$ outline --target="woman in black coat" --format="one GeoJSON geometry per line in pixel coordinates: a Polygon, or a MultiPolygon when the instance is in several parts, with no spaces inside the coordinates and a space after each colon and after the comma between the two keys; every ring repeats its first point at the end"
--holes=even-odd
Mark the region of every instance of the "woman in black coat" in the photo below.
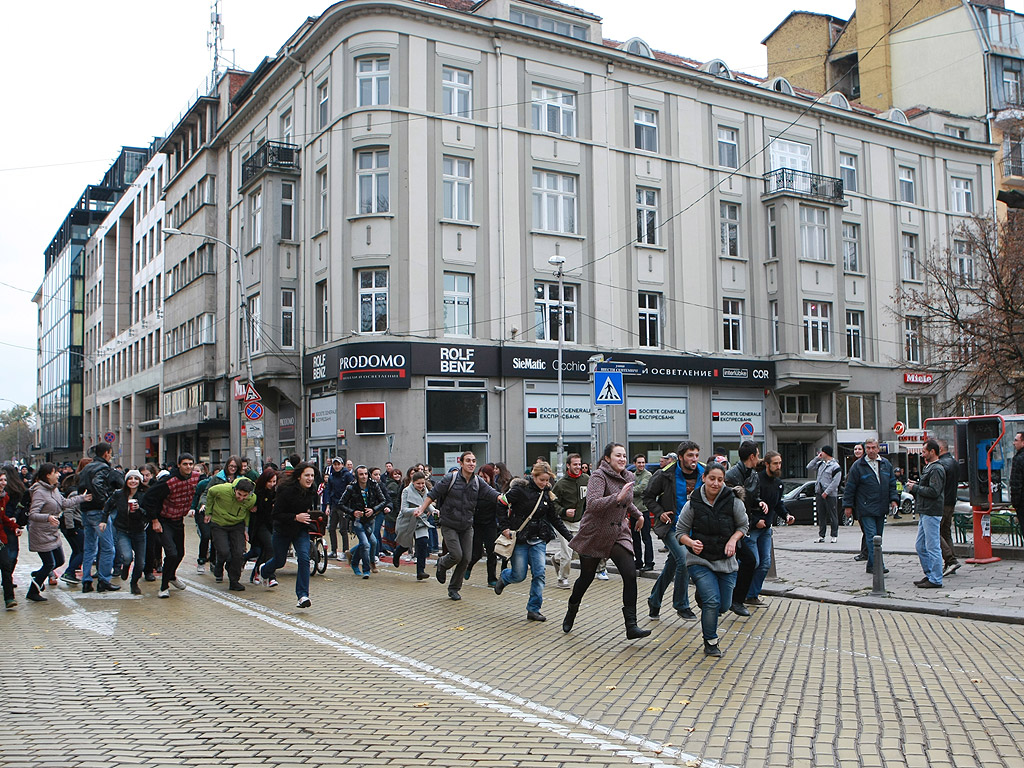
{"type": "Polygon", "coordinates": [[[273,556],[273,512],[279,478],[279,473],[272,468],[266,468],[255,483],[256,503],[250,512],[249,531],[250,551],[256,553],[255,561],[249,583],[259,583],[259,567],[273,556]]]}
{"type": "Polygon", "coordinates": [[[297,607],[304,608],[312,606],[308,593],[310,576],[309,565],[310,542],[309,525],[314,516],[322,514],[318,507],[315,483],[317,474],[315,466],[307,462],[300,462],[279,485],[273,508],[273,542],[274,557],[260,568],[259,575],[269,589],[279,585],[274,577],[277,569],[286,563],[289,545],[294,548],[297,562],[296,594],[298,598],[297,607]]]}

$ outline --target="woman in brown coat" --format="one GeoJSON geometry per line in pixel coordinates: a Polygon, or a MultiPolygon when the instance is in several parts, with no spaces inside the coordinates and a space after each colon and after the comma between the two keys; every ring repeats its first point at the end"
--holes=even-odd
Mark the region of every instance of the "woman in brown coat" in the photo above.
{"type": "Polygon", "coordinates": [[[632,502],[633,474],[626,469],[627,457],[625,446],[610,442],[605,448],[598,467],[591,476],[587,489],[587,506],[578,531],[568,545],[579,554],[581,563],[580,574],[575,582],[562,628],[567,633],[571,630],[584,594],[594,579],[598,566],[602,559],[609,558],[614,562],[623,581],[623,612],[627,639],[636,639],[648,636],[652,632],[637,627],[637,582],[631,530],[641,530],[644,523],[643,515],[632,502]]]}

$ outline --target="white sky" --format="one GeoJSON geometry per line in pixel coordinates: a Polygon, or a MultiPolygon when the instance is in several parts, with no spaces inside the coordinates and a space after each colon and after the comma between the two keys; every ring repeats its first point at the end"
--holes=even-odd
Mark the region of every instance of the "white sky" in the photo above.
{"type": "MultiPolygon", "coordinates": [[[[36,315],[31,299],[43,277],[43,251],[86,185],[98,182],[123,145],[147,146],[154,136],[164,134],[191,101],[211,66],[206,42],[211,0],[104,0],[85,4],[79,0],[52,0],[41,3],[6,3],[0,41],[0,71],[4,71],[3,102],[8,105],[8,118],[0,122],[0,368],[0,410],[9,406],[4,397],[25,404],[35,403],[36,315]]],[[[793,8],[849,17],[855,0],[720,0],[712,3],[672,0],[579,0],[575,4],[603,17],[605,37],[622,40],[638,35],[656,48],[703,61],[719,57],[734,69],[764,75],[766,53],[760,42],[793,8]]],[[[307,16],[318,15],[330,4],[324,0],[222,0],[226,48],[235,50],[236,66],[253,70],[265,55],[273,55],[307,16]]]]}

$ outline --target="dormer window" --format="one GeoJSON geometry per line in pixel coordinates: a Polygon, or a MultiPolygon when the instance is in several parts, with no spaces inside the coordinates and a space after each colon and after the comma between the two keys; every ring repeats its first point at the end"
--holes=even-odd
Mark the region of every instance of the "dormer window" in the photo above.
{"type": "Polygon", "coordinates": [[[885,120],[902,125],[909,125],[908,119],[903,111],[897,108],[893,108],[878,115],[879,119],[885,120]]]}
{"type": "Polygon", "coordinates": [[[713,59],[701,66],[700,70],[716,76],[731,80],[736,80],[730,68],[720,59],[713,59]]]}
{"type": "Polygon", "coordinates": [[[766,88],[785,95],[794,95],[794,90],[790,82],[785,77],[776,77],[761,85],[766,88]]]}
{"type": "Polygon", "coordinates": [[[648,58],[653,59],[654,57],[652,50],[648,44],[640,38],[634,37],[619,46],[619,49],[631,54],[648,58]]]}
{"type": "Polygon", "coordinates": [[[846,97],[841,92],[832,92],[823,97],[824,102],[833,107],[849,111],[851,110],[850,104],[846,97]]]}
{"type": "Polygon", "coordinates": [[[587,41],[589,34],[588,26],[576,24],[553,17],[536,13],[522,9],[512,8],[509,14],[509,20],[514,23],[557,34],[587,41]]]}

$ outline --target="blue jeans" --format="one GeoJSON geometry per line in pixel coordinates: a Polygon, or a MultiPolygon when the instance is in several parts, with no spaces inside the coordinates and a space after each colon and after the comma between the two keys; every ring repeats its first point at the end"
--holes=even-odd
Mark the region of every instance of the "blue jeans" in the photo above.
{"type": "Polygon", "coordinates": [[[374,551],[375,556],[380,549],[384,549],[385,552],[390,551],[383,547],[381,533],[385,520],[385,516],[383,512],[378,512],[373,519],[373,533],[377,543],[377,547],[374,551]]]}
{"type": "Polygon", "coordinates": [[[941,517],[933,515],[920,515],[916,548],[925,576],[933,583],[941,585],[943,580],[942,576],[943,564],[940,533],[941,517]]]}
{"type": "Polygon", "coordinates": [[[673,607],[677,612],[691,608],[688,596],[689,575],[686,563],[686,548],[679,543],[673,529],[663,541],[670,552],[661,573],[655,583],[648,600],[648,604],[651,612],[660,612],[663,597],[669,586],[674,582],[673,601],[673,607]]]}
{"type": "Polygon", "coordinates": [[[112,525],[107,524],[104,531],[99,531],[99,524],[103,521],[104,515],[102,510],[82,511],[84,534],[84,545],[82,569],[82,582],[92,582],[92,564],[97,561],[99,581],[109,582],[111,578],[113,565],[114,553],[112,525]]]}
{"type": "Polygon", "coordinates": [[[885,517],[867,516],[861,516],[860,521],[867,549],[867,570],[873,570],[874,562],[874,551],[873,538],[875,535],[882,536],[885,523],[885,517]]]}
{"type": "Polygon", "coordinates": [[[363,573],[369,573],[373,564],[373,558],[376,552],[377,544],[377,540],[373,532],[373,527],[372,523],[368,526],[364,525],[359,519],[352,522],[352,533],[358,538],[358,544],[351,550],[352,554],[352,562],[356,562],[356,558],[361,558],[363,565],[363,573]]]}
{"type": "Polygon", "coordinates": [[[294,549],[297,563],[296,594],[297,598],[308,597],[309,592],[310,572],[309,567],[310,539],[308,531],[304,529],[290,537],[275,530],[273,534],[273,542],[274,554],[273,559],[264,564],[260,570],[261,578],[268,580],[274,578],[277,569],[285,565],[290,544],[294,549]]]}
{"type": "Polygon", "coordinates": [[[115,528],[116,545],[120,556],[122,565],[133,563],[131,582],[137,582],[142,578],[146,554],[146,530],[135,533],[131,533],[115,528]]]}
{"type": "Polygon", "coordinates": [[[505,584],[519,583],[525,580],[528,566],[532,576],[529,597],[527,603],[527,611],[534,612],[539,612],[542,604],[542,594],[545,583],[546,553],[546,542],[540,541],[532,544],[517,543],[512,556],[510,566],[502,571],[499,577],[505,584]]]}
{"type": "Polygon", "coordinates": [[[62,524],[61,529],[64,536],[71,548],[71,552],[64,572],[70,576],[74,576],[76,571],[81,568],[83,556],[84,535],[82,527],[74,527],[69,529],[62,524]]]}
{"type": "Polygon", "coordinates": [[[751,552],[755,555],[756,564],[751,585],[744,599],[756,598],[760,593],[772,562],[771,557],[773,532],[771,527],[764,528],[751,528],[746,544],[751,552]]]}
{"type": "Polygon", "coordinates": [[[703,637],[708,641],[717,639],[717,627],[719,615],[726,613],[732,604],[734,587],[737,579],[737,572],[725,573],[716,573],[706,566],[694,564],[689,570],[702,603],[701,621],[703,637]]]}

